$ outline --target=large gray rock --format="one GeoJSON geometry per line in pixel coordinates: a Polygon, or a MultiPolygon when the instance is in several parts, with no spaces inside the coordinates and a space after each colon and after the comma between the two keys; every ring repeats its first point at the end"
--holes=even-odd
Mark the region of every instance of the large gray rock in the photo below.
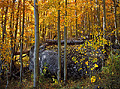
{"type": "MultiPolygon", "coordinates": [[[[40,46],[39,55],[39,63],[40,71],[42,74],[44,69],[50,70],[48,71],[51,72],[53,74],[57,72],[57,66],[58,62],[57,57],[57,53],[51,50],[46,50],[43,48],[41,47],[43,46],[40,46]]],[[[30,62],[29,69],[32,70],[34,69],[34,45],[32,49],[31,47],[30,56],[30,62]]]]}
{"type": "Polygon", "coordinates": [[[57,72],[57,68],[58,64],[57,56],[58,56],[56,52],[54,52],[51,50],[46,50],[39,54],[40,56],[40,61],[39,59],[40,63],[40,72],[42,72],[42,70],[44,67],[48,67],[46,68],[53,74],[57,72]]]}
{"type": "MultiPolygon", "coordinates": [[[[73,49],[69,50],[69,53],[67,53],[67,72],[68,72],[67,74],[68,78],[78,78],[83,77],[87,75],[89,76],[90,72],[91,74],[91,69],[89,68],[93,68],[95,65],[96,64],[99,66],[96,68],[95,67],[93,71],[100,70],[101,68],[101,61],[100,56],[103,54],[101,54],[99,49],[95,51],[100,52],[99,53],[95,55],[91,54],[90,55],[90,50],[82,49],[87,52],[85,53],[88,55],[85,55],[75,50],[77,49],[73,49]],[[98,60],[97,62],[90,62],[93,60],[88,59],[91,57],[92,59],[92,56],[96,56],[98,60]],[[84,60],[81,59],[84,58],[84,60]]],[[[57,74],[58,66],[58,56],[57,52],[56,52],[52,50],[46,50],[44,46],[40,46],[39,49],[39,62],[40,72],[43,73],[44,73],[44,69],[48,71],[51,74],[57,74]]],[[[30,61],[29,68],[30,70],[34,70],[34,46],[33,46],[30,51],[30,61]]],[[[64,60],[64,53],[62,50],[61,61],[61,65],[62,69],[61,67],[62,77],[63,75],[64,63],[63,58],[64,60]]],[[[92,50],[94,51],[96,50],[92,50]]]]}

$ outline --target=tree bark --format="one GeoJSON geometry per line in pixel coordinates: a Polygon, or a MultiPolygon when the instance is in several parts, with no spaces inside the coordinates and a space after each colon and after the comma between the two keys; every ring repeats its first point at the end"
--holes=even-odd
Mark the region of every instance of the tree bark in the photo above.
{"type": "Polygon", "coordinates": [[[114,23],[116,31],[115,32],[115,43],[118,44],[118,39],[117,41],[118,33],[117,22],[117,18],[116,14],[117,10],[116,4],[116,0],[114,0],[114,11],[115,19],[114,23]]]}
{"type": "MultiPolygon", "coordinates": [[[[67,80],[67,22],[66,20],[64,27],[64,84],[66,84],[67,80]]],[[[67,0],[65,0],[65,19],[67,19],[67,10],[66,12],[67,6],[67,0]]]]}
{"type": "MultiPolygon", "coordinates": [[[[105,40],[106,36],[105,34],[106,26],[106,11],[105,4],[105,0],[103,0],[103,37],[105,40]]],[[[103,42],[103,49],[105,49],[104,44],[104,40],[103,42]]],[[[103,58],[102,60],[102,68],[103,66],[103,58]]]]}
{"type": "MultiPolygon", "coordinates": [[[[4,24],[2,36],[2,41],[4,44],[4,40],[6,32],[6,26],[7,18],[8,6],[6,8],[5,15],[4,24]]],[[[7,2],[8,2],[8,1],[7,0],[7,2]]]]}
{"type": "MultiPolygon", "coordinates": [[[[15,38],[14,39],[15,40],[15,44],[14,44],[14,51],[16,51],[17,47],[16,48],[17,32],[18,32],[18,17],[19,17],[19,6],[20,6],[20,0],[19,0],[19,2],[18,2],[18,11],[17,11],[16,25],[15,25],[15,33],[14,33],[15,38]]],[[[23,6],[24,8],[23,9],[26,7],[23,6]]],[[[23,1],[23,2],[25,2],[23,1]]],[[[23,3],[24,4],[24,3],[23,3]]],[[[24,13],[24,12],[23,13],[24,13]]]]}
{"type": "MultiPolygon", "coordinates": [[[[21,38],[22,36],[21,40],[20,51],[20,64],[21,62],[20,69],[20,82],[22,85],[22,74],[23,66],[22,57],[23,45],[23,41],[24,29],[25,16],[25,0],[23,0],[23,18],[22,29],[21,38]]],[[[19,0],[19,4],[20,2],[20,0],[19,0]]]]}
{"type": "Polygon", "coordinates": [[[58,32],[58,80],[60,83],[61,79],[61,40],[60,27],[60,0],[58,3],[59,7],[58,12],[58,28],[57,26],[58,32]]]}
{"type": "Polygon", "coordinates": [[[34,58],[35,56],[34,61],[34,88],[37,88],[37,85],[39,81],[39,18],[38,7],[37,2],[38,4],[37,0],[34,0],[34,9],[35,23],[35,45],[34,58]]]}
{"type": "Polygon", "coordinates": [[[75,0],[75,4],[76,12],[75,10],[76,20],[76,41],[78,37],[77,25],[77,0],[75,0]]]}
{"type": "Polygon", "coordinates": [[[11,56],[10,69],[10,79],[12,76],[12,69],[13,71],[12,67],[13,63],[12,65],[13,61],[14,60],[12,60],[14,56],[13,41],[13,33],[11,29],[15,28],[14,27],[14,24],[11,23],[14,23],[14,7],[15,1],[13,0],[12,9],[10,20],[10,30],[11,42],[11,56]]]}

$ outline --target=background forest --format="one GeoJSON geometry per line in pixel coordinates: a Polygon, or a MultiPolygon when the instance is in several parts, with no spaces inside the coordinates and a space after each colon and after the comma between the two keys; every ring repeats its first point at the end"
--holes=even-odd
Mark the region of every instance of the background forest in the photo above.
{"type": "Polygon", "coordinates": [[[58,54],[58,59],[60,59],[61,55],[64,54],[64,66],[66,66],[68,58],[74,61],[74,64],[78,63],[80,60],[84,61],[86,55],[88,55],[84,49],[90,49],[90,54],[92,57],[88,56],[88,61],[84,62],[88,66],[90,62],[94,63],[99,60],[95,55],[102,53],[99,57],[102,61],[100,68],[96,63],[93,68],[89,66],[91,71],[89,74],[89,78],[87,75],[85,78],[81,77],[82,78],[73,80],[71,79],[67,79],[65,76],[67,72],[64,70],[64,79],[59,80],[62,77],[58,74],[58,81],[55,77],[47,78],[41,76],[37,84],[41,89],[52,89],[56,88],[69,89],[69,88],[74,89],[120,89],[120,30],[120,0],[0,0],[0,89],[8,88],[9,89],[21,88],[26,89],[33,89],[33,80],[34,74],[29,70],[30,56],[30,52],[35,43],[36,39],[36,29],[38,30],[39,38],[39,46],[49,44],[46,48],[48,50],[55,50],[58,54]],[[95,73],[91,73],[96,68],[101,69],[95,73]],[[35,21],[36,22],[35,17],[39,20],[35,25],[35,21]],[[84,55],[80,58],[76,55],[82,55],[80,54],[84,55]],[[37,24],[39,29],[35,28],[37,24]],[[69,53],[69,58],[68,56],[69,53]]]}

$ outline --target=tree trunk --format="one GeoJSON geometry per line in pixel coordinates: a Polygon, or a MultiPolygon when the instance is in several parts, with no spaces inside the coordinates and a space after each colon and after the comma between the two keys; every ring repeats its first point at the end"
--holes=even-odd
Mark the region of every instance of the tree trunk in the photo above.
{"type": "Polygon", "coordinates": [[[60,27],[60,0],[58,3],[59,7],[58,14],[58,28],[57,26],[58,32],[58,80],[60,83],[61,79],[61,40],[60,27]]]}
{"type": "MultiPolygon", "coordinates": [[[[14,50],[15,52],[17,48],[16,45],[17,36],[18,26],[18,22],[19,12],[20,0],[19,0],[18,4],[18,8],[16,21],[15,30],[14,37],[15,35],[14,41],[15,39],[14,50]]],[[[23,9],[24,9],[24,8],[23,7],[23,9]]],[[[23,11],[23,13],[24,13],[24,12],[23,11]]]]}
{"type": "MultiPolygon", "coordinates": [[[[6,8],[5,15],[4,24],[2,36],[2,41],[4,44],[4,40],[6,32],[6,26],[7,18],[8,6],[6,8]]],[[[7,2],[8,2],[8,1],[7,0],[7,2]]]]}
{"type": "MultiPolygon", "coordinates": [[[[103,0],[103,37],[105,40],[106,36],[105,36],[105,30],[106,30],[106,8],[105,8],[105,0],[103,0]]],[[[104,41],[103,41],[103,49],[105,49],[105,47],[104,47],[104,41]]],[[[102,67],[103,67],[103,59],[102,59],[102,67]]],[[[104,58],[104,57],[103,57],[104,58]]]]}
{"type": "Polygon", "coordinates": [[[34,0],[34,9],[35,23],[35,45],[34,58],[35,56],[34,61],[34,88],[37,88],[37,85],[39,81],[39,19],[38,6],[36,3],[38,3],[37,0],[34,0]]]}
{"type": "MultiPolygon", "coordinates": [[[[3,31],[3,25],[4,27],[3,22],[3,13],[1,13],[2,17],[1,18],[1,27],[3,31]]],[[[4,8],[4,7],[2,7],[1,9],[3,12],[4,8]]],[[[1,35],[0,35],[1,38],[3,36],[1,35]]]]}
{"type": "MultiPolygon", "coordinates": [[[[66,84],[67,78],[67,22],[66,20],[64,27],[64,84],[66,84]]],[[[67,19],[67,10],[66,12],[67,6],[67,0],[65,0],[65,19],[67,19]]]]}
{"type": "MultiPolygon", "coordinates": [[[[22,36],[21,40],[20,51],[20,64],[21,62],[20,71],[20,82],[22,85],[22,74],[23,66],[22,57],[23,45],[23,41],[24,29],[24,24],[25,18],[24,20],[25,14],[25,0],[23,0],[23,18],[22,29],[21,38],[22,36]]],[[[20,0],[19,0],[19,4],[20,2],[20,0]]]]}
{"type": "Polygon", "coordinates": [[[116,4],[116,0],[114,0],[114,11],[115,19],[114,23],[116,31],[115,32],[115,43],[118,44],[118,39],[117,41],[118,33],[117,22],[117,18],[116,14],[117,10],[116,4]]]}
{"type": "Polygon", "coordinates": [[[75,10],[76,20],[76,41],[78,39],[78,35],[77,28],[77,0],[75,0],[75,4],[76,12],[75,10]]]}
{"type": "Polygon", "coordinates": [[[13,32],[11,30],[12,29],[14,28],[14,24],[11,23],[14,23],[14,18],[13,20],[14,16],[13,18],[14,14],[14,10],[13,9],[14,9],[14,5],[15,1],[13,0],[12,13],[11,11],[10,24],[10,31],[11,41],[11,56],[10,69],[10,78],[12,75],[12,67],[13,63],[12,65],[13,61],[14,60],[12,60],[14,56],[13,41],[13,32]]]}

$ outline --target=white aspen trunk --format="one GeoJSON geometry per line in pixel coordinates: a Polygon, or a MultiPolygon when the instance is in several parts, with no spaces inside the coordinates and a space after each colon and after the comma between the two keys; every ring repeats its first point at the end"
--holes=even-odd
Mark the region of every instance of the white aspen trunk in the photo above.
{"type": "Polygon", "coordinates": [[[34,88],[37,88],[37,84],[39,81],[39,75],[38,77],[39,73],[39,18],[38,7],[37,2],[38,4],[37,0],[34,0],[34,9],[35,23],[35,43],[34,56],[34,88]]]}
{"type": "Polygon", "coordinates": [[[117,45],[118,41],[117,38],[118,34],[117,23],[117,18],[116,14],[117,10],[116,4],[116,0],[114,0],[114,14],[115,18],[113,19],[115,19],[114,23],[116,31],[115,32],[115,42],[117,45]]]}
{"type": "MultiPolygon", "coordinates": [[[[67,25],[66,27],[67,23],[67,20],[66,20],[64,28],[64,84],[66,84],[67,78],[67,25]]],[[[67,4],[67,0],[65,0],[65,20],[67,17],[67,10],[66,12],[67,4]]]]}
{"type": "MultiPolygon", "coordinates": [[[[103,0],[103,37],[105,40],[105,36],[106,24],[106,11],[105,4],[105,0],[103,0]]],[[[104,40],[103,43],[103,49],[105,49],[104,44],[104,40]]],[[[102,69],[103,67],[103,60],[105,59],[102,59],[102,69]]],[[[104,58],[104,57],[103,56],[103,58],[104,58]]]]}
{"type": "MultiPolygon", "coordinates": [[[[21,45],[20,50],[20,61],[21,65],[20,66],[20,82],[22,85],[22,74],[23,66],[22,57],[23,45],[23,41],[24,29],[24,25],[25,17],[24,19],[25,15],[25,0],[23,0],[23,19],[22,28],[22,32],[21,37],[22,35],[21,43],[20,47],[21,45]]],[[[20,2],[19,1],[19,3],[20,3],[20,2]]]]}
{"type": "MultiPolygon", "coordinates": [[[[58,14],[58,28],[57,26],[58,32],[58,80],[60,83],[61,79],[61,40],[60,27],[60,9],[59,7],[58,14]]],[[[58,4],[60,8],[60,0],[58,3],[58,4]]]]}

